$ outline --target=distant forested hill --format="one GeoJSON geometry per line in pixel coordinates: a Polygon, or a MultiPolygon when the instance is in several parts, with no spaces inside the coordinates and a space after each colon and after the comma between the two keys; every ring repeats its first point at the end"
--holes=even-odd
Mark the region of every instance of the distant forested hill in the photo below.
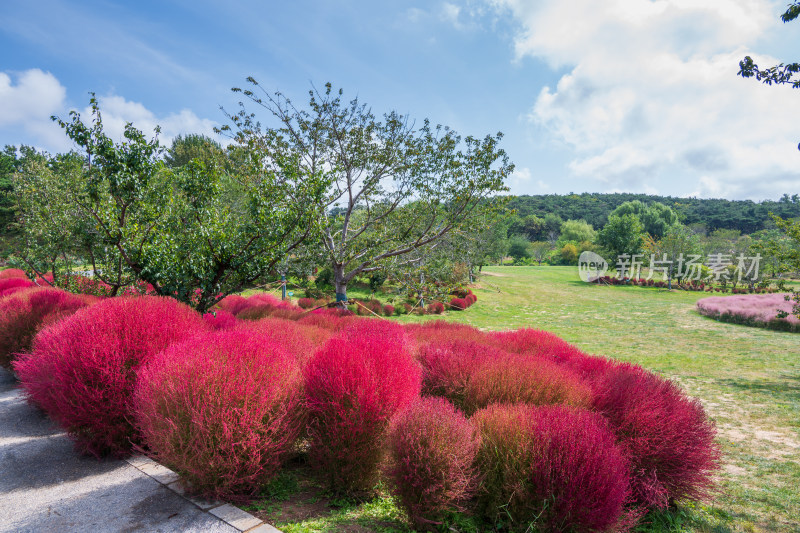
{"type": "Polygon", "coordinates": [[[771,212],[784,218],[800,217],[800,198],[796,193],[792,196],[785,195],[778,201],[734,201],[719,199],[678,198],[640,194],[618,193],[612,194],[590,193],[583,194],[519,196],[510,201],[509,208],[516,209],[521,218],[531,214],[543,217],[549,213],[555,213],[563,219],[584,219],[597,229],[605,225],[609,213],[625,201],[639,200],[646,203],[659,202],[669,206],[676,210],[684,224],[702,223],[711,231],[718,229],[732,229],[739,230],[746,235],[765,228],[772,221],[767,214],[771,212]]]}

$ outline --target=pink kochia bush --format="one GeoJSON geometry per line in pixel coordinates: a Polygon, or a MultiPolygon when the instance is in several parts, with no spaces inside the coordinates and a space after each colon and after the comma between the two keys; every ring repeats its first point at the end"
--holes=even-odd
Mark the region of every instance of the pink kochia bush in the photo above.
{"type": "Polygon", "coordinates": [[[10,369],[12,362],[18,355],[29,351],[35,335],[44,327],[70,315],[87,305],[81,297],[60,290],[48,288],[33,288],[24,290],[0,299],[0,365],[10,369]]]}
{"type": "Polygon", "coordinates": [[[33,282],[26,278],[11,277],[9,278],[4,278],[0,279],[0,297],[9,294],[15,293],[22,289],[36,286],[33,282]]]}
{"type": "Polygon", "coordinates": [[[224,309],[218,309],[214,311],[204,314],[203,317],[212,330],[226,330],[234,328],[237,324],[236,317],[228,311],[224,309]]]}
{"type": "Polygon", "coordinates": [[[480,441],[477,431],[460,411],[443,398],[422,398],[394,419],[390,427],[389,442],[390,465],[387,473],[392,491],[401,506],[407,513],[416,530],[435,530],[433,526],[440,524],[445,514],[465,510],[465,505],[477,488],[478,474],[474,464],[480,441]]]}
{"type": "Polygon", "coordinates": [[[153,457],[173,468],[190,491],[211,498],[248,500],[257,495],[264,484],[276,475],[300,434],[304,419],[302,405],[302,381],[299,366],[295,358],[268,334],[241,329],[215,332],[173,345],[153,358],[140,373],[135,395],[135,418],[145,444],[153,457]]]}
{"type": "Polygon", "coordinates": [[[42,330],[35,339],[31,353],[20,357],[13,365],[29,400],[40,407],[74,439],[79,450],[96,456],[110,455],[118,457],[128,455],[133,444],[140,441],[132,423],[131,400],[140,366],[162,350],[176,342],[182,341],[208,328],[200,314],[171,298],[146,296],[129,298],[111,298],[80,310],[74,314],[42,330]]]}
{"type": "Polygon", "coordinates": [[[649,508],[664,508],[670,503],[683,498],[702,499],[708,496],[713,484],[712,476],[719,466],[720,453],[714,442],[715,430],[713,423],[708,419],[700,402],[689,398],[673,383],[635,365],[618,364],[610,367],[595,383],[594,409],[605,417],[616,434],[620,445],[631,459],[634,497],[639,504],[649,508]]]}
{"type": "Polygon", "coordinates": [[[785,300],[786,294],[758,294],[704,298],[697,301],[696,305],[699,313],[721,321],[788,331],[800,332],[800,320],[792,314],[793,302],[785,300]],[[789,314],[784,318],[777,318],[779,310],[789,314]]]}
{"type": "Polygon", "coordinates": [[[27,274],[23,270],[14,268],[5,269],[0,272],[0,279],[19,278],[27,278],[27,274]]]}
{"type": "Polygon", "coordinates": [[[376,481],[380,463],[384,456],[386,432],[390,419],[410,405],[420,395],[421,369],[408,351],[408,341],[401,326],[389,322],[368,319],[356,322],[323,345],[311,358],[304,370],[306,404],[310,419],[308,429],[312,462],[327,480],[333,490],[343,492],[357,492],[371,489],[376,481]]]}
{"type": "Polygon", "coordinates": [[[629,464],[622,450],[616,445],[614,436],[601,416],[587,411],[560,406],[535,407],[522,404],[512,405],[495,404],[476,413],[472,420],[479,430],[482,439],[477,461],[483,477],[478,498],[479,510],[495,524],[503,523],[505,531],[619,531],[624,528],[624,510],[629,498],[629,464]]]}

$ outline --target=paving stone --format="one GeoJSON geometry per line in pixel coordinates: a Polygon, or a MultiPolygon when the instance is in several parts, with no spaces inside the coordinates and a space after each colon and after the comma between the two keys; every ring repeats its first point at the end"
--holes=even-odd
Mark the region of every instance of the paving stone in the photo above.
{"type": "Polygon", "coordinates": [[[230,504],[225,504],[208,511],[211,513],[241,531],[246,531],[260,525],[262,521],[250,514],[230,504]]]}
{"type": "Polygon", "coordinates": [[[139,467],[141,471],[152,477],[161,483],[167,485],[178,480],[178,476],[176,473],[164,466],[154,462],[151,464],[146,464],[139,467]]]}
{"type": "Polygon", "coordinates": [[[252,529],[246,531],[246,533],[282,533],[280,529],[275,528],[275,527],[265,523],[262,524],[252,529]]]}

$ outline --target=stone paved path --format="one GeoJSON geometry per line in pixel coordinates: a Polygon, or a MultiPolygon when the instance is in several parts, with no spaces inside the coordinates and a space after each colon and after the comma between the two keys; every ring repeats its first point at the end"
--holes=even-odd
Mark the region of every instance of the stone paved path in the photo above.
{"type": "MultiPolygon", "coordinates": [[[[126,461],[120,460],[99,460],[80,456],[74,451],[71,441],[42,413],[25,402],[10,373],[0,368],[0,532],[82,532],[195,532],[234,533],[243,529],[235,527],[196,506],[126,461]]],[[[263,524],[254,528],[247,531],[277,531],[263,524]]]]}

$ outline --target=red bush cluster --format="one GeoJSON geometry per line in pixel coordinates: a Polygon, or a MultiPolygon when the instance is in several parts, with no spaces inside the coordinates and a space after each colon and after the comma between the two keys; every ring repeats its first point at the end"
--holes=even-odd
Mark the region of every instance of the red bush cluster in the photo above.
{"type": "Polygon", "coordinates": [[[629,464],[601,416],[587,411],[559,406],[537,407],[518,405],[494,405],[476,413],[473,419],[480,431],[482,440],[478,460],[483,476],[478,502],[484,514],[493,518],[492,523],[499,524],[512,531],[618,531],[624,520],[625,505],[629,496],[629,464]]]}
{"type": "Polygon", "coordinates": [[[13,360],[19,355],[29,351],[35,335],[44,327],[70,315],[88,304],[82,298],[56,289],[46,288],[30,288],[0,299],[0,365],[10,369],[13,360]]]}
{"type": "Polygon", "coordinates": [[[14,268],[5,269],[0,272],[0,279],[19,278],[27,278],[27,274],[23,270],[14,268]]]}
{"type": "Polygon", "coordinates": [[[0,279],[0,297],[7,295],[12,294],[21,290],[36,286],[33,282],[26,278],[12,277],[0,279]]]}
{"type": "Polygon", "coordinates": [[[135,418],[145,444],[155,458],[173,468],[191,491],[209,498],[249,499],[256,495],[263,485],[277,474],[299,435],[303,424],[302,383],[299,366],[278,340],[261,332],[235,330],[211,333],[172,346],[152,359],[140,373],[134,401],[135,418]]]}
{"type": "MultiPolygon", "coordinates": [[[[345,329],[316,352],[304,370],[306,402],[310,418],[308,430],[311,442],[310,452],[313,461],[327,478],[332,489],[339,491],[356,491],[370,489],[375,482],[384,449],[385,434],[391,417],[408,406],[420,393],[421,371],[409,353],[403,340],[391,332],[384,334],[380,327],[356,323],[349,329],[345,329]]],[[[391,324],[381,321],[380,326],[391,324]]]]}
{"type": "Polygon", "coordinates": [[[187,306],[170,298],[154,297],[108,299],[80,311],[42,330],[35,339],[31,353],[21,357],[13,364],[28,398],[43,409],[74,439],[79,450],[97,456],[125,456],[139,439],[132,425],[131,400],[139,367],[157,353],[175,342],[187,339],[208,327],[200,315],[187,306]]]}
{"type": "Polygon", "coordinates": [[[450,309],[456,311],[461,311],[465,310],[468,306],[465,299],[459,298],[453,298],[450,302],[450,309]]]}
{"type": "Polygon", "coordinates": [[[438,315],[442,314],[445,310],[444,305],[442,302],[435,301],[427,305],[427,310],[428,314],[434,314],[438,315]]]}
{"type": "Polygon", "coordinates": [[[389,442],[390,466],[387,473],[394,493],[401,507],[405,509],[416,530],[435,530],[434,526],[439,525],[446,514],[465,510],[465,505],[477,487],[478,473],[474,465],[480,441],[479,435],[463,414],[442,398],[422,398],[407,410],[395,418],[390,427],[389,442]]]}
{"type": "Polygon", "coordinates": [[[394,306],[388,304],[383,307],[383,314],[388,317],[390,317],[394,315],[395,314],[395,310],[394,306]]]}
{"type": "Polygon", "coordinates": [[[203,318],[213,330],[225,330],[234,328],[237,324],[237,321],[234,315],[224,309],[217,309],[217,310],[204,314],[203,318]]]}

